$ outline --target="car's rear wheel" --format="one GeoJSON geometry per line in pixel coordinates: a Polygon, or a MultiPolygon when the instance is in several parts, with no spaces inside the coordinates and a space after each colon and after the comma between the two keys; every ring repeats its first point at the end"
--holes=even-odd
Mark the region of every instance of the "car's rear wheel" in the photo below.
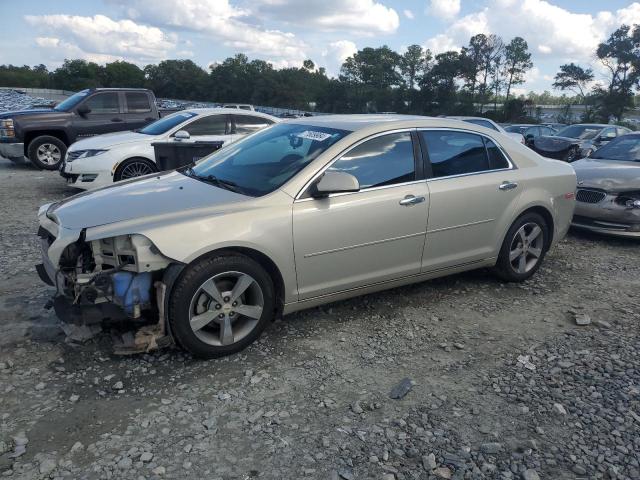
{"type": "Polygon", "coordinates": [[[504,280],[512,282],[521,282],[527,280],[540,268],[548,248],[549,228],[543,217],[535,212],[531,212],[523,215],[514,222],[507,233],[503,242],[495,269],[496,273],[504,280]]]}
{"type": "Polygon", "coordinates": [[[67,150],[67,147],[61,139],[52,136],[45,135],[34,138],[29,144],[27,150],[29,160],[38,168],[46,170],[54,170],[58,169],[60,164],[64,158],[67,150]]]}
{"type": "Polygon", "coordinates": [[[203,358],[215,358],[238,352],[256,340],[274,316],[274,289],[272,280],[266,271],[255,261],[242,255],[232,253],[205,258],[188,267],[178,280],[171,294],[169,305],[169,319],[171,330],[180,346],[197,356],[203,358]]]}
{"type": "Polygon", "coordinates": [[[143,158],[132,158],[122,162],[122,164],[118,166],[114,175],[114,182],[125,180],[142,176],[157,172],[157,166],[152,162],[143,158]]]}

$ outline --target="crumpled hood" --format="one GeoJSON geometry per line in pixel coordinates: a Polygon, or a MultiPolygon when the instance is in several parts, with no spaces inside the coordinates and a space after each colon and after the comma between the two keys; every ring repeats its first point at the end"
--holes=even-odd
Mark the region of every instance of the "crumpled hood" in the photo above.
{"type": "Polygon", "coordinates": [[[252,198],[207,184],[174,171],[163,174],[155,174],[124,182],[93,191],[84,192],[54,204],[49,209],[47,215],[54,215],[61,227],[69,229],[81,229],[155,215],[172,214],[210,206],[227,205],[244,201],[252,198]]]}
{"type": "Polygon", "coordinates": [[[588,187],[601,189],[613,193],[636,190],[640,191],[640,162],[605,160],[587,158],[572,163],[577,175],[578,187],[588,187]]]}
{"type": "Polygon", "coordinates": [[[132,143],[135,142],[145,142],[149,143],[155,139],[155,136],[147,135],[131,131],[126,131],[100,135],[80,140],[72,145],[69,149],[69,151],[75,151],[91,149],[108,149],[119,145],[132,143]]]}
{"type": "Polygon", "coordinates": [[[549,136],[539,136],[534,141],[534,145],[536,149],[551,152],[558,152],[566,149],[572,145],[581,145],[589,142],[587,141],[567,137],[549,136]]]}

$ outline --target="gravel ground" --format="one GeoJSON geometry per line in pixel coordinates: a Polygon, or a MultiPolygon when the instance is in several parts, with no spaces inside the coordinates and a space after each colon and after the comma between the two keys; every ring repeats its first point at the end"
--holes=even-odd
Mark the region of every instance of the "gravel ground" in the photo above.
{"type": "Polygon", "coordinates": [[[39,282],[33,266],[38,260],[35,215],[38,205],[73,194],[58,175],[0,160],[0,259],[0,473],[9,478],[65,478],[350,479],[617,479],[640,479],[640,267],[638,243],[573,233],[549,255],[543,268],[530,282],[520,285],[498,283],[487,271],[472,272],[354,299],[292,315],[273,323],[261,340],[242,353],[226,359],[203,362],[175,350],[131,357],[112,356],[110,336],[105,332],[82,346],[67,343],[53,314],[42,307],[53,291],[39,282]]]}

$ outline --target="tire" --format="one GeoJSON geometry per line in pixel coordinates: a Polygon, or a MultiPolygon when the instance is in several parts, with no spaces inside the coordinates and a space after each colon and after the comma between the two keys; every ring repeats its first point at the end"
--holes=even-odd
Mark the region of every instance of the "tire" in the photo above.
{"type": "Polygon", "coordinates": [[[136,158],[131,158],[124,161],[119,165],[114,174],[114,182],[125,180],[157,172],[158,170],[154,162],[144,158],[134,157],[136,158]]]}
{"type": "Polygon", "coordinates": [[[170,295],[168,317],[171,329],[177,344],[197,357],[207,359],[225,356],[241,351],[257,339],[268,324],[273,320],[275,313],[275,294],[272,280],[268,273],[255,261],[247,257],[234,253],[206,257],[187,267],[177,281],[170,295]],[[241,292],[237,296],[234,292],[236,288],[241,292]]]}
{"type": "Polygon", "coordinates": [[[495,268],[496,274],[502,279],[508,282],[523,282],[533,276],[540,267],[548,250],[549,238],[549,227],[543,217],[537,213],[531,212],[519,217],[508,230],[502,245],[495,268]],[[527,242],[523,241],[523,232],[527,242]],[[526,244],[526,248],[522,248],[522,244],[526,244]],[[517,257],[518,250],[522,252],[517,257]],[[537,236],[531,237],[537,232],[537,236]]]}
{"type": "Polygon", "coordinates": [[[45,170],[57,170],[66,155],[67,147],[63,141],[56,137],[44,135],[35,138],[28,144],[27,155],[29,159],[37,168],[45,170]]]}
{"type": "Polygon", "coordinates": [[[573,146],[569,149],[565,157],[565,161],[569,163],[571,163],[577,160],[578,158],[578,147],[573,146]]]}

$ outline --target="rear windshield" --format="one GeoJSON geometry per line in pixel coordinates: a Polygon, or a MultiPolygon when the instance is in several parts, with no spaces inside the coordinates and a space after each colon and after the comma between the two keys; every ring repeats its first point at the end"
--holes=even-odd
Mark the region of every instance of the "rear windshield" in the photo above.
{"type": "Polygon", "coordinates": [[[186,111],[188,112],[179,112],[160,119],[139,130],[139,133],[150,135],[158,135],[163,134],[182,123],[198,115],[196,114],[198,113],[186,111]]]}
{"type": "Polygon", "coordinates": [[[596,137],[598,133],[602,130],[602,127],[596,126],[573,125],[564,128],[559,131],[556,135],[559,137],[563,137],[579,139],[586,140],[596,137]]]}

